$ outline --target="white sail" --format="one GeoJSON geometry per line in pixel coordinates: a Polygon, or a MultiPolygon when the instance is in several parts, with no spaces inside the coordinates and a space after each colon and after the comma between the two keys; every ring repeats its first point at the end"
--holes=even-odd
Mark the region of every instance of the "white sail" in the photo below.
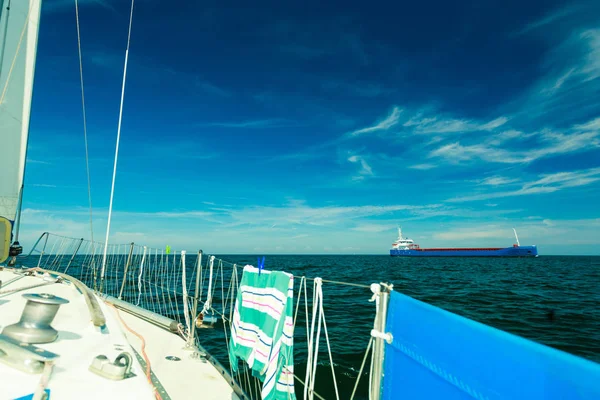
{"type": "Polygon", "coordinates": [[[41,5],[41,0],[18,1],[10,0],[0,0],[2,7],[0,14],[0,155],[0,215],[14,222],[24,173],[34,73],[41,5]]]}
{"type": "Polygon", "coordinates": [[[41,0],[0,0],[1,7],[0,12],[0,229],[2,233],[0,243],[0,263],[6,254],[6,242],[10,241],[10,237],[5,237],[7,231],[12,231],[12,223],[15,219],[23,182],[29,126],[30,112],[41,5],[41,0]]]}

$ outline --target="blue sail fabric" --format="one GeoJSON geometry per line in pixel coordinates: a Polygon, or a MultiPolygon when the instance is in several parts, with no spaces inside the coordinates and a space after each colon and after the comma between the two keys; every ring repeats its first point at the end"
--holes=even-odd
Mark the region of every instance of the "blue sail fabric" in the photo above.
{"type": "Polygon", "coordinates": [[[595,363],[502,331],[457,315],[393,291],[390,298],[386,330],[394,335],[392,345],[386,345],[384,365],[383,399],[511,399],[600,399],[600,364],[595,363]]]}

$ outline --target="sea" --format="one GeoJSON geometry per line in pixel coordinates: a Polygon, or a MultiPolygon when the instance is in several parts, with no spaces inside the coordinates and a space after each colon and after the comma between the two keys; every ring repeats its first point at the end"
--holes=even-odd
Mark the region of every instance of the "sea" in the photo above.
{"type": "MultiPolygon", "coordinates": [[[[596,362],[600,362],[600,256],[542,256],[535,258],[410,258],[375,255],[299,255],[272,255],[265,258],[265,269],[288,271],[298,277],[320,277],[327,280],[363,285],[382,282],[393,284],[394,290],[465,317],[596,362]]],[[[323,282],[323,302],[335,374],[340,398],[349,399],[354,387],[373,325],[375,306],[370,300],[372,293],[368,288],[323,282]]],[[[322,332],[321,337],[315,391],[327,400],[336,398],[327,346],[322,332]]],[[[302,293],[295,333],[295,373],[304,380],[307,355],[306,336],[306,318],[302,293]]],[[[228,361],[227,354],[220,342],[202,341],[204,347],[225,365],[228,361]]],[[[368,360],[359,382],[355,399],[368,399],[368,360]]],[[[223,255],[219,257],[239,265],[256,264],[257,256],[223,255]]],[[[307,282],[309,306],[312,300],[312,280],[307,282]]],[[[296,385],[297,396],[302,396],[302,385],[296,385]]]]}
{"type": "MultiPolygon", "coordinates": [[[[318,357],[315,391],[322,399],[336,399],[335,380],[340,399],[349,399],[356,385],[355,399],[368,399],[368,390],[370,358],[365,356],[375,315],[375,304],[369,301],[372,295],[368,285],[381,282],[392,284],[394,290],[422,301],[482,323],[593,361],[600,363],[600,256],[542,256],[535,258],[515,258],[393,257],[381,255],[266,255],[264,269],[287,271],[295,276],[294,300],[298,307],[294,339],[294,368],[296,376],[304,381],[307,361],[307,318],[312,319],[313,279],[306,279],[306,290],[298,291],[303,277],[322,278],[323,303],[328,340],[322,330],[318,357]],[[363,372],[359,373],[363,360],[367,360],[363,372]]],[[[228,369],[229,361],[222,321],[213,329],[199,329],[197,333],[201,345],[228,369]]],[[[227,309],[229,280],[232,275],[231,264],[226,264],[222,274],[215,272],[213,305],[217,309],[227,309]]],[[[248,264],[257,265],[257,255],[216,255],[221,259],[242,266],[248,264]]],[[[192,286],[195,257],[190,255],[187,260],[188,286],[192,286]]],[[[131,279],[127,283],[133,299],[137,298],[138,279],[131,279]]],[[[80,256],[68,272],[76,277],[83,263],[80,256]]],[[[122,274],[106,281],[117,289],[121,286],[122,274]]],[[[295,390],[298,398],[302,398],[303,386],[296,381],[295,390]]],[[[173,276],[172,281],[180,284],[181,278],[173,276]]],[[[157,273],[154,279],[168,280],[157,273]]],[[[203,287],[207,288],[206,269],[203,287]]]]}

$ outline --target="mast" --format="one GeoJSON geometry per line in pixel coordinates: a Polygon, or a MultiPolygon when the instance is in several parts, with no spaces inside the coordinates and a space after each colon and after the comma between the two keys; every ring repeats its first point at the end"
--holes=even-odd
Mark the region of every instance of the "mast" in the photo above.
{"type": "Polygon", "coordinates": [[[0,16],[0,125],[0,181],[0,262],[4,262],[8,256],[15,257],[22,251],[15,234],[15,242],[9,247],[14,231],[18,232],[19,212],[22,197],[32,95],[41,7],[41,0],[0,0],[1,9],[0,16]]]}
{"type": "Polygon", "coordinates": [[[513,229],[515,236],[517,244],[517,246],[520,246],[519,240],[517,234],[516,230],[514,227],[513,229]]]}

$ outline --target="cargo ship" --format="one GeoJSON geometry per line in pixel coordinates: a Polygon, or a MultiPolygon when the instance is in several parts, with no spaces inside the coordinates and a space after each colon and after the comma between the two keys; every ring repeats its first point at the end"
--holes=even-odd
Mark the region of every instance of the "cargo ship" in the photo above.
{"type": "Polygon", "coordinates": [[[402,237],[401,228],[398,228],[398,238],[392,245],[390,252],[390,256],[425,257],[538,257],[537,247],[535,245],[523,246],[520,245],[516,231],[513,229],[517,243],[510,247],[500,248],[502,247],[494,248],[422,248],[411,239],[402,237]]]}

